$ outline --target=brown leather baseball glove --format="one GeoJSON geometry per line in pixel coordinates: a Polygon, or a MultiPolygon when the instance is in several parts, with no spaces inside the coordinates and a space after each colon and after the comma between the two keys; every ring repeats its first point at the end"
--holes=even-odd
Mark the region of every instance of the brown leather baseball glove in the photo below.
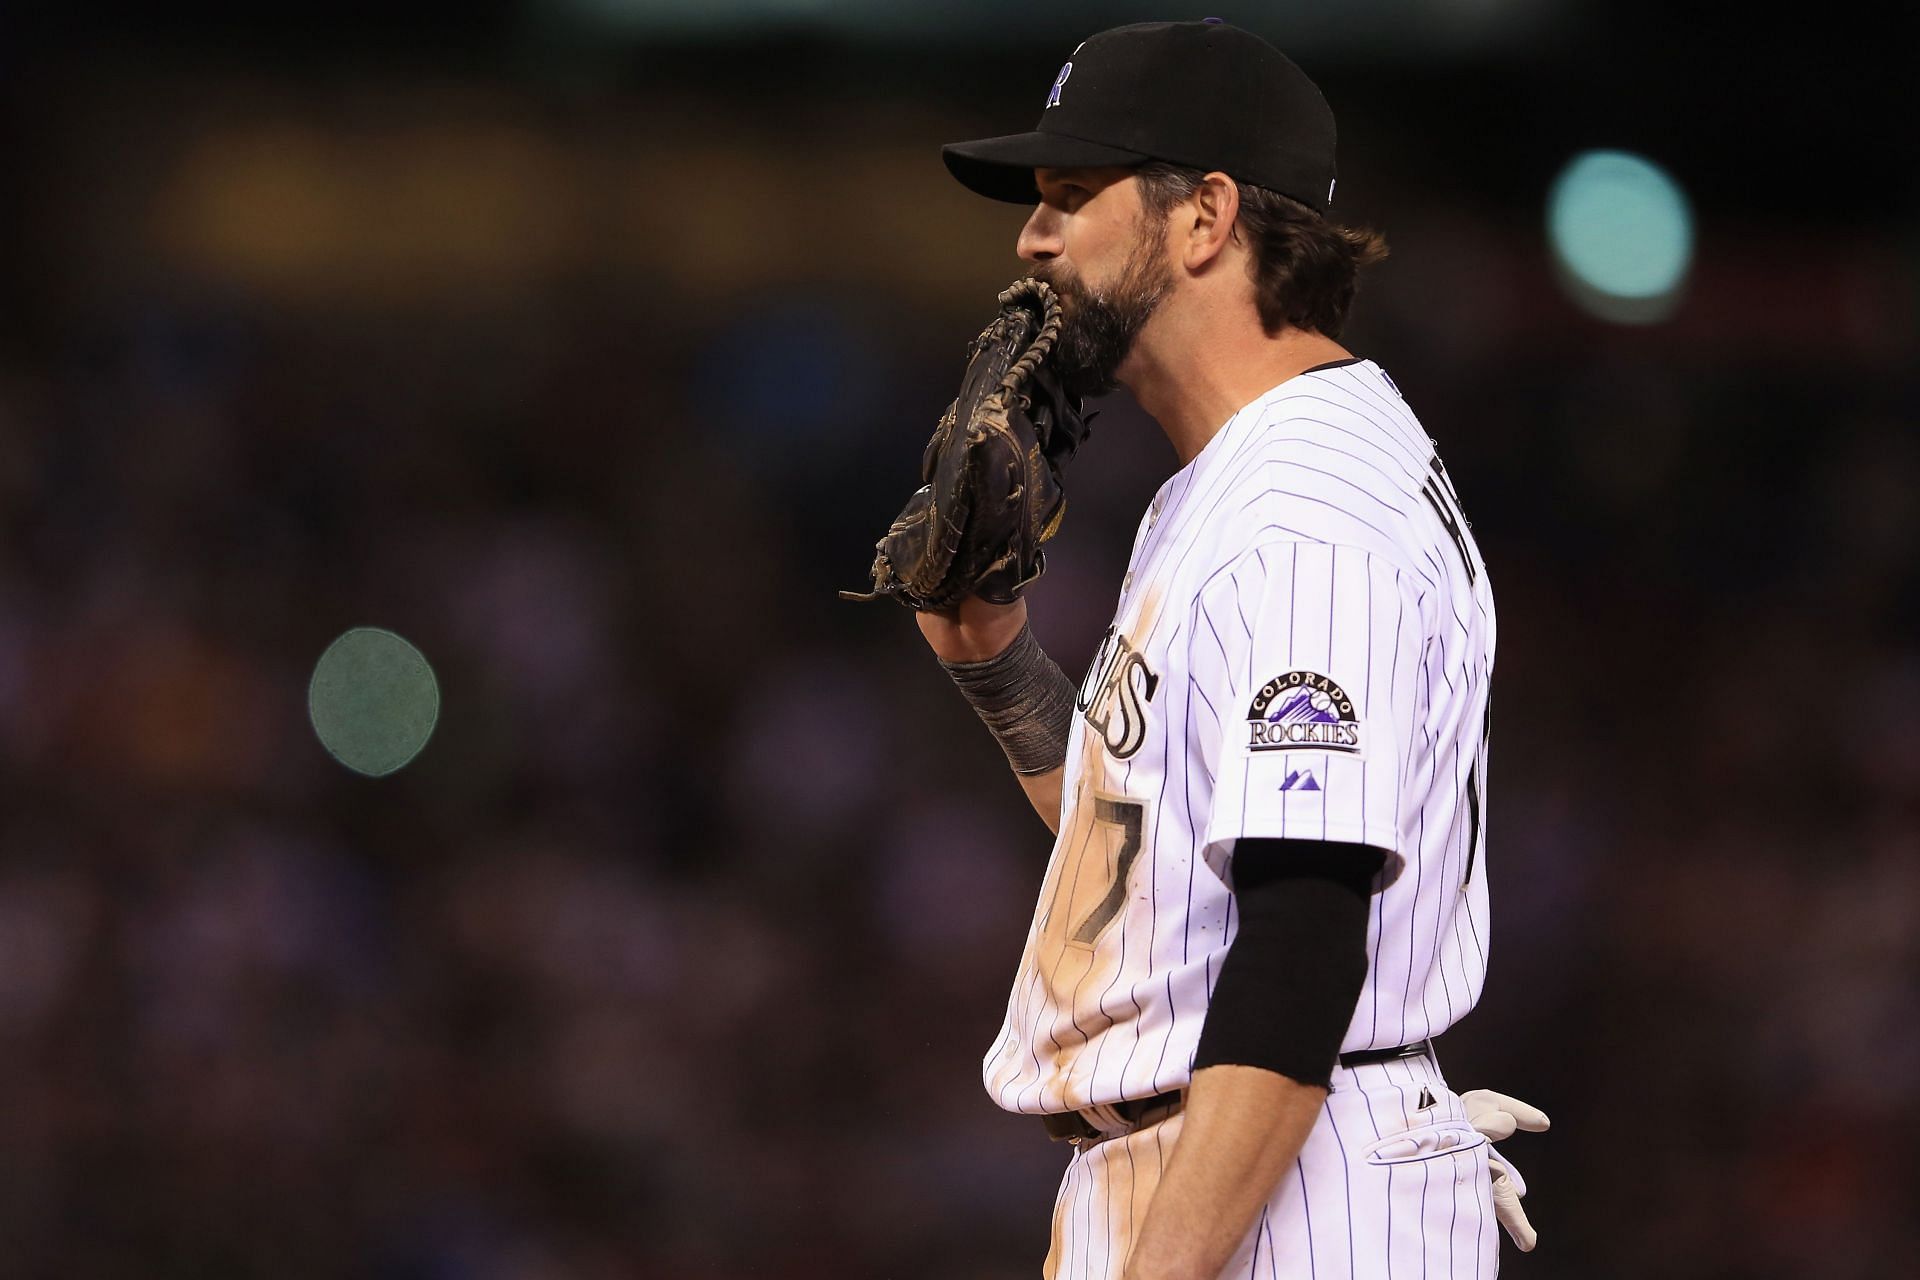
{"type": "Polygon", "coordinates": [[[945,612],[971,593],[998,604],[1010,604],[1045,568],[1041,546],[1056,533],[1065,510],[1060,471],[1088,433],[1078,400],[1065,392],[1047,363],[1062,324],[1056,293],[1044,282],[1023,278],[1000,295],[1001,313],[973,342],[959,394],[940,421],[925,451],[920,474],[923,482],[877,545],[870,593],[840,592],[844,599],[871,600],[889,596],[916,610],[945,612]]]}

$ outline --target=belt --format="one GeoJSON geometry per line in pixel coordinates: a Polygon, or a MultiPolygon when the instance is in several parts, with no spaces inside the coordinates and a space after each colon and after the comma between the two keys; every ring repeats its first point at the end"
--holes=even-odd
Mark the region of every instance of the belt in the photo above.
{"type": "Polygon", "coordinates": [[[1142,1099],[1128,1100],[1088,1109],[1100,1113],[1109,1113],[1125,1126],[1116,1130],[1097,1127],[1082,1110],[1040,1116],[1051,1139],[1077,1145],[1116,1136],[1143,1127],[1150,1117],[1155,1122],[1178,1112],[1184,1104],[1184,1090],[1173,1090],[1142,1099]]]}
{"type": "MultiPolygon", "coordinates": [[[[1099,1128],[1083,1110],[1041,1115],[1050,1139],[1076,1145],[1098,1141],[1140,1128],[1151,1118],[1155,1122],[1177,1113],[1184,1104],[1184,1090],[1173,1090],[1142,1099],[1127,1100],[1092,1109],[1109,1114],[1126,1126],[1118,1130],[1099,1128]]],[[[1360,1050],[1341,1054],[1338,1059],[1339,1066],[1350,1068],[1383,1062],[1433,1056],[1432,1039],[1426,1039],[1415,1043],[1383,1049],[1360,1050]]]]}
{"type": "Polygon", "coordinates": [[[1347,1068],[1376,1063],[1422,1057],[1433,1058],[1433,1044],[1430,1038],[1418,1042],[1386,1049],[1361,1050],[1341,1054],[1338,1059],[1340,1065],[1347,1068]]]}

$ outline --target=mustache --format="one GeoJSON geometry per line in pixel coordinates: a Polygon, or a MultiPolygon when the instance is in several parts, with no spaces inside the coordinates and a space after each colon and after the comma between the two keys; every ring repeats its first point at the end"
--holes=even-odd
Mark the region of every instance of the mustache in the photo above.
{"type": "Polygon", "coordinates": [[[1070,301],[1077,301],[1087,295],[1084,285],[1078,273],[1067,267],[1054,263],[1043,263],[1037,265],[1028,272],[1025,278],[1048,284],[1060,298],[1063,305],[1070,301]]]}

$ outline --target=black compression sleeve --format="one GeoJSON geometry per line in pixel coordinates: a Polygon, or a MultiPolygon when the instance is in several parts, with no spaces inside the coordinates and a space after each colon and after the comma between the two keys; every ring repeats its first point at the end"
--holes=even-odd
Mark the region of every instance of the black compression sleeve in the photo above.
{"type": "Polygon", "coordinates": [[[1367,970],[1366,941],[1369,898],[1373,880],[1387,855],[1370,846],[1308,841],[1242,840],[1236,846],[1232,865],[1240,925],[1215,986],[1193,1066],[1240,1064],[1271,1070],[1312,1086],[1328,1087],[1343,1035],[1352,1017],[1367,970]]]}

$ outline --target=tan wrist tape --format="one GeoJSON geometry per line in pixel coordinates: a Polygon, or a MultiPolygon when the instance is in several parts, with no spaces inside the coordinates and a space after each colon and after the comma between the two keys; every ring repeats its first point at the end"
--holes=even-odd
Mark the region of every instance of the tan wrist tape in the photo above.
{"type": "Polygon", "coordinates": [[[1003,653],[979,663],[940,663],[999,743],[1015,773],[1026,775],[1042,774],[1064,764],[1075,701],[1075,687],[1039,645],[1029,627],[1025,626],[1003,653]]]}

